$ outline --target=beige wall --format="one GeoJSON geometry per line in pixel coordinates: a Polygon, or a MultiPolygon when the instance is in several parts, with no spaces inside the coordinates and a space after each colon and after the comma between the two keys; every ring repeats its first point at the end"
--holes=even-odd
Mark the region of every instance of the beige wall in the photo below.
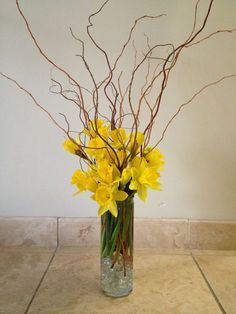
{"type": "MultiPolygon", "coordinates": [[[[136,216],[228,220],[236,219],[236,129],[235,125],[236,109],[236,79],[230,79],[207,90],[179,115],[160,147],[166,157],[166,169],[162,176],[163,192],[150,192],[149,202],[143,203],[136,201],[136,216]]],[[[70,196],[74,190],[69,183],[71,174],[77,166],[77,160],[62,150],[63,135],[53,126],[45,115],[36,108],[29,98],[4,79],[0,79],[1,93],[0,135],[1,141],[0,174],[0,215],[5,216],[96,216],[96,204],[92,202],[87,194],[74,198],[70,196]]],[[[168,1],[152,0],[121,0],[113,1],[105,9],[102,17],[96,19],[96,36],[113,57],[116,53],[134,19],[140,15],[167,13],[167,17],[155,22],[143,24],[137,30],[136,36],[142,38],[143,33],[149,33],[153,42],[172,42],[177,45],[189,34],[195,1],[185,0],[168,1]]],[[[14,77],[31,91],[59,119],[58,112],[66,112],[76,127],[74,107],[48,92],[50,67],[39,55],[27,33],[23,22],[16,10],[15,1],[0,0],[0,27],[1,47],[0,70],[14,77]]],[[[190,98],[192,94],[204,85],[225,75],[236,73],[236,32],[232,34],[220,34],[206,42],[185,51],[172,75],[162,106],[161,114],[153,134],[154,141],[159,138],[165,124],[181,103],[190,98]]],[[[68,30],[70,26],[85,38],[84,30],[87,14],[98,8],[102,1],[21,0],[21,5],[42,48],[58,63],[86,82],[86,78],[80,70],[80,64],[75,54],[79,52],[78,43],[71,38],[68,30]]],[[[206,29],[203,35],[219,29],[229,29],[236,27],[236,0],[216,0],[206,29]]],[[[89,43],[89,57],[97,73],[104,73],[103,59],[92,50],[89,43]]],[[[199,20],[208,2],[203,0],[200,9],[199,20]]],[[[124,63],[128,66],[131,61],[127,59],[124,63]]]]}

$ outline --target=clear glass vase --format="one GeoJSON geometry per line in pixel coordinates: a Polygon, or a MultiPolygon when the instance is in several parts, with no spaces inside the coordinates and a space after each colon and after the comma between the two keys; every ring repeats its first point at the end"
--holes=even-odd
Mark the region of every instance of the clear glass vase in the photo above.
{"type": "Polygon", "coordinates": [[[134,207],[133,196],[129,196],[126,200],[117,202],[118,212],[118,216],[114,217],[108,210],[101,218],[101,288],[106,295],[114,297],[120,297],[128,295],[133,290],[133,236],[134,214],[134,207]]]}

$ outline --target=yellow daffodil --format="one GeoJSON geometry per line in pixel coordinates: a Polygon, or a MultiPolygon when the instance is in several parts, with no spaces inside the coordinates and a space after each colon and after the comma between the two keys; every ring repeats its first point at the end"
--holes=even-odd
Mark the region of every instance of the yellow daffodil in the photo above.
{"type": "Polygon", "coordinates": [[[134,154],[135,154],[143,143],[144,141],[144,134],[141,132],[137,132],[136,136],[135,138],[135,134],[133,134],[131,135],[131,139],[128,141],[130,141],[127,148],[130,152],[132,150],[134,154]]]}
{"type": "Polygon", "coordinates": [[[70,183],[75,184],[78,190],[74,195],[81,193],[83,191],[90,190],[93,194],[91,198],[98,202],[99,206],[98,213],[101,217],[105,212],[110,211],[113,216],[117,217],[118,213],[117,202],[125,200],[129,195],[122,190],[127,190],[131,194],[137,193],[142,200],[146,200],[148,188],[160,190],[160,183],[158,182],[159,172],[163,169],[164,157],[158,149],[150,147],[145,148],[145,150],[141,152],[140,148],[144,141],[144,134],[140,132],[129,134],[122,128],[115,129],[110,131],[110,127],[105,125],[103,120],[99,119],[95,121],[90,121],[90,125],[88,129],[84,129],[83,133],[90,137],[85,149],[83,149],[78,137],[75,141],[69,139],[65,141],[63,145],[64,149],[83,158],[88,160],[88,171],[75,170],[70,183]],[[90,160],[87,156],[91,157],[90,160]]]}
{"type": "Polygon", "coordinates": [[[90,176],[88,171],[88,173],[87,173],[80,170],[76,170],[72,176],[71,183],[71,184],[75,184],[77,186],[78,190],[74,195],[76,195],[86,190],[88,190],[92,192],[95,192],[97,187],[97,184],[93,177],[90,176]]]}
{"type": "Polygon", "coordinates": [[[126,152],[123,150],[120,150],[116,151],[120,164],[121,165],[122,165],[126,157],[126,152]]]}
{"type": "Polygon", "coordinates": [[[110,163],[106,160],[103,160],[98,162],[97,169],[98,180],[103,183],[110,184],[120,181],[120,173],[115,164],[110,163]]]}
{"type": "Polygon", "coordinates": [[[123,168],[121,179],[121,184],[124,185],[125,185],[130,181],[131,177],[131,170],[129,168],[125,168],[124,170],[123,168]]]}
{"type": "Polygon", "coordinates": [[[136,190],[140,199],[144,200],[145,201],[147,197],[147,188],[156,189],[156,190],[160,190],[160,183],[156,181],[160,176],[156,169],[148,166],[146,160],[143,158],[139,157],[135,157],[133,161],[132,162],[131,172],[132,178],[129,187],[130,190],[136,190]]]}
{"type": "Polygon", "coordinates": [[[121,201],[125,200],[128,196],[126,192],[118,190],[118,186],[116,184],[112,186],[111,185],[99,184],[99,185],[95,193],[92,197],[95,201],[97,201],[100,206],[98,211],[98,215],[100,216],[104,214],[105,212],[110,211],[113,216],[117,217],[118,215],[118,211],[116,201],[121,201]]]}
{"type": "Polygon", "coordinates": [[[87,178],[86,174],[82,171],[78,169],[79,170],[76,170],[72,176],[71,183],[71,184],[75,184],[77,186],[78,190],[77,194],[86,190],[86,184],[87,178]]]}
{"type": "Polygon", "coordinates": [[[90,124],[89,129],[85,129],[84,128],[83,133],[87,135],[91,138],[95,138],[98,134],[104,138],[105,139],[107,139],[109,134],[108,128],[109,128],[108,126],[104,125],[104,121],[101,119],[96,119],[98,120],[94,120],[90,121],[90,124]]]}
{"type": "Polygon", "coordinates": [[[68,139],[66,140],[65,140],[63,144],[63,148],[67,151],[73,154],[77,154],[80,150],[80,143],[78,139],[73,142],[72,140],[68,139]]]}
{"type": "Polygon", "coordinates": [[[120,128],[113,130],[109,132],[109,135],[112,140],[111,143],[112,147],[119,149],[124,148],[126,140],[127,140],[128,136],[126,132],[123,128],[120,128]]]}
{"type": "Polygon", "coordinates": [[[118,165],[122,165],[126,157],[126,152],[123,150],[119,150],[111,149],[111,148],[107,146],[103,156],[104,160],[105,159],[109,162],[115,164],[118,168],[118,165]]]}
{"type": "Polygon", "coordinates": [[[147,162],[149,166],[149,167],[153,167],[159,170],[159,171],[163,170],[164,159],[164,155],[160,153],[161,152],[157,149],[152,149],[151,147],[147,147],[149,148],[145,149],[144,154],[145,159],[147,162]]]}
{"type": "Polygon", "coordinates": [[[103,159],[106,155],[106,144],[100,137],[96,137],[92,139],[91,139],[88,144],[88,148],[85,149],[86,153],[90,156],[95,158],[96,159],[103,159]]]}

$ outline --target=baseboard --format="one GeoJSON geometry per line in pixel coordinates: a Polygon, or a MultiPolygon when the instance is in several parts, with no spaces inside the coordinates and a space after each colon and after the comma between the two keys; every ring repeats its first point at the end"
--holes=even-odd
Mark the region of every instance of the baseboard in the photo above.
{"type": "MultiPolygon", "coordinates": [[[[178,219],[154,219],[136,218],[134,229],[134,242],[136,248],[180,249],[181,250],[193,249],[202,250],[236,250],[236,221],[222,221],[200,220],[178,219]]],[[[0,217],[0,246],[27,246],[56,247],[57,245],[64,246],[99,246],[100,224],[100,218],[94,218],[33,217],[0,217]]]]}

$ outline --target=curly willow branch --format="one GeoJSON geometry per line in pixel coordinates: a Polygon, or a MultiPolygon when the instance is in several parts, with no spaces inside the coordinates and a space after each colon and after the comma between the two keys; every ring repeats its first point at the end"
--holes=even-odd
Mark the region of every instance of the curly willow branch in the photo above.
{"type": "Polygon", "coordinates": [[[52,65],[67,76],[74,84],[78,87],[80,96],[80,101],[82,105],[84,116],[87,126],[89,122],[89,120],[86,110],[85,111],[83,96],[82,90],[80,84],[65,70],[61,67],[59,66],[46,55],[41,48],[38,43],[35,36],[34,35],[24,14],[20,7],[19,2],[19,0],[16,0],[16,2],[17,8],[20,14],[24,21],[29,34],[30,34],[30,36],[38,50],[41,55],[52,65]]]}
{"type": "Polygon", "coordinates": [[[225,80],[231,78],[236,77],[236,74],[232,74],[223,77],[206,85],[199,90],[186,102],[181,105],[176,112],[168,122],[164,129],[164,130],[161,137],[155,145],[154,147],[158,146],[164,138],[165,135],[169,127],[175,119],[183,109],[185,107],[191,103],[195,98],[205,90],[212,86],[216,85],[225,80]]]}
{"type": "Polygon", "coordinates": [[[67,135],[68,135],[68,132],[62,127],[60,125],[46,109],[41,105],[39,103],[33,95],[26,89],[22,86],[14,79],[1,72],[0,71],[0,75],[14,83],[18,88],[26,93],[32,99],[36,106],[40,108],[41,110],[45,112],[54,124],[67,135]]]}

